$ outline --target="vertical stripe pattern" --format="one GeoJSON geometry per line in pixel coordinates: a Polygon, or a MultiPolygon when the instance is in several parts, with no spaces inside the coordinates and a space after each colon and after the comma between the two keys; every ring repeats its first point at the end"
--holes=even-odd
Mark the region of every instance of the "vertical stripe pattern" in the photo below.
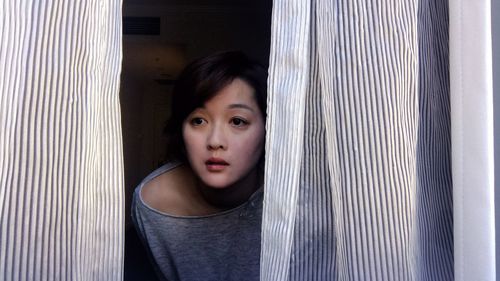
{"type": "Polygon", "coordinates": [[[273,188],[264,194],[262,248],[267,249],[261,252],[261,280],[288,280],[290,263],[295,225],[300,175],[300,165],[303,155],[303,145],[305,102],[305,95],[309,82],[309,76],[310,30],[309,25],[311,8],[309,1],[274,1],[273,10],[270,63],[269,72],[269,90],[266,129],[267,133],[266,150],[265,186],[273,188]]]}
{"type": "Polygon", "coordinates": [[[274,1],[273,12],[270,72],[265,204],[263,221],[262,280],[453,280],[453,229],[450,139],[450,124],[448,50],[448,1],[421,1],[311,0],[307,1],[274,1]],[[301,10],[292,8],[303,5],[301,10]]]}
{"type": "Polygon", "coordinates": [[[121,58],[121,0],[101,1],[97,0],[67,1],[6,0],[0,2],[0,280],[121,280],[123,248],[123,172],[120,116],[118,95],[121,58]]]}

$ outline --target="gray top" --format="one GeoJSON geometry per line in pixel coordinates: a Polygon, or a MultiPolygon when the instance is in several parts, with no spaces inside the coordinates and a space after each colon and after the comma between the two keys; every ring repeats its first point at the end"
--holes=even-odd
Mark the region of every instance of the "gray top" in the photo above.
{"type": "Polygon", "coordinates": [[[134,224],[151,258],[160,279],[172,281],[179,280],[193,281],[200,280],[206,281],[215,280],[259,280],[260,245],[263,189],[262,188],[253,194],[247,202],[235,208],[216,214],[204,216],[176,216],[161,212],[147,205],[140,196],[141,188],[154,178],[180,165],[179,163],[168,163],[147,176],[135,190],[132,206],[132,216],[134,224]]]}

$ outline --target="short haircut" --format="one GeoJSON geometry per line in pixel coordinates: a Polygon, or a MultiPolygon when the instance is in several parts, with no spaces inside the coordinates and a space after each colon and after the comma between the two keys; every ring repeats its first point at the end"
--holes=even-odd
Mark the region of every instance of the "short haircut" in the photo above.
{"type": "Polygon", "coordinates": [[[174,159],[184,161],[186,160],[186,155],[184,142],[182,136],[182,128],[184,120],[197,108],[201,107],[221,90],[235,79],[238,78],[248,83],[254,89],[254,97],[265,120],[267,100],[267,71],[256,61],[249,58],[241,52],[237,51],[226,51],[217,53],[197,59],[192,62],[182,71],[174,85],[172,105],[172,114],[168,122],[165,130],[168,139],[167,144],[167,157],[170,161],[174,159]]]}

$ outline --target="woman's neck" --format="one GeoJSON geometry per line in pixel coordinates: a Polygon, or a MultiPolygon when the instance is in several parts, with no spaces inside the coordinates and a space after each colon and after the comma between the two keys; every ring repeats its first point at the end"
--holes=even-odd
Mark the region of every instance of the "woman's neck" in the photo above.
{"type": "Polygon", "coordinates": [[[243,178],[230,186],[223,188],[213,188],[206,185],[198,179],[197,186],[204,200],[209,204],[219,209],[226,210],[239,206],[248,200],[252,194],[260,188],[262,184],[262,177],[257,167],[243,178]]]}

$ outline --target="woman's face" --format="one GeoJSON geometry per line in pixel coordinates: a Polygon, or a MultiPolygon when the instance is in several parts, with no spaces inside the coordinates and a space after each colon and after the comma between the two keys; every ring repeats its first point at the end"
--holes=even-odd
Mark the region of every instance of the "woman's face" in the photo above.
{"type": "Polygon", "coordinates": [[[193,170],[205,185],[215,188],[225,188],[237,182],[256,168],[264,147],[265,129],[263,116],[254,97],[254,89],[247,83],[240,79],[235,79],[204,104],[204,106],[195,110],[183,121],[183,137],[189,161],[193,170]]]}

